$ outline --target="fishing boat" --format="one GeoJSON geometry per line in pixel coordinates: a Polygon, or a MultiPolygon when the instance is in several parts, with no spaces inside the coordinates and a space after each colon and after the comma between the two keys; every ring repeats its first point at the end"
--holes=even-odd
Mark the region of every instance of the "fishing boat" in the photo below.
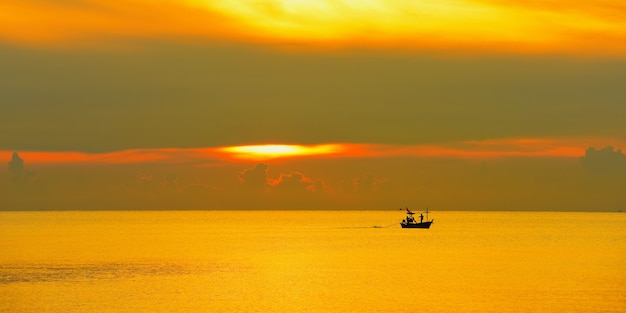
{"type": "Polygon", "coordinates": [[[406,207],[407,215],[407,216],[400,224],[402,228],[422,228],[429,229],[434,220],[428,220],[428,207],[426,210],[426,221],[424,221],[424,215],[420,212],[419,218],[419,222],[417,221],[413,215],[417,213],[413,212],[407,208],[406,207]]]}

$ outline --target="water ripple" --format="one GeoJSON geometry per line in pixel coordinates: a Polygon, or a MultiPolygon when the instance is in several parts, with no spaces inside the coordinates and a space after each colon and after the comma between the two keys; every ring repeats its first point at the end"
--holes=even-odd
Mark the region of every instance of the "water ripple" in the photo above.
{"type": "Polygon", "coordinates": [[[147,276],[187,275],[227,270],[225,265],[207,264],[200,265],[195,264],[157,263],[95,263],[73,264],[48,264],[34,263],[32,264],[0,264],[0,284],[25,283],[50,282],[74,282],[112,280],[117,280],[121,278],[127,278],[147,276]]]}

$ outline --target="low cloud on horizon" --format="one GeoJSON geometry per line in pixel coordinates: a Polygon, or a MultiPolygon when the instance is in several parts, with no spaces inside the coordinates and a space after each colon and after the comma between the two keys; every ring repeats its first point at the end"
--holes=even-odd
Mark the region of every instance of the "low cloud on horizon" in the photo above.
{"type": "Polygon", "coordinates": [[[607,147],[602,149],[590,148],[579,158],[513,158],[480,160],[466,159],[415,158],[305,159],[279,160],[251,165],[244,163],[231,163],[216,167],[210,167],[169,164],[109,164],[91,165],[77,164],[37,165],[34,170],[25,157],[19,166],[14,161],[21,158],[18,153],[0,172],[0,195],[5,201],[0,210],[162,209],[377,209],[382,210],[405,206],[428,206],[436,210],[503,210],[610,211],[621,210],[626,204],[626,157],[621,150],[607,147]],[[17,181],[13,179],[17,167],[22,171],[29,171],[34,179],[17,181]]]}

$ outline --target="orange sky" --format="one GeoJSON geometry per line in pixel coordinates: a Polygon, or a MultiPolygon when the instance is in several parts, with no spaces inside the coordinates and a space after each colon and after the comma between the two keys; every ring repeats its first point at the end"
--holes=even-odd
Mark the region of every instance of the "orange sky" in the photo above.
{"type": "Polygon", "coordinates": [[[446,209],[574,209],[613,210],[626,205],[625,155],[626,2],[619,0],[450,0],[428,1],[380,0],[121,0],[0,0],[0,161],[0,197],[7,205],[0,209],[165,208],[379,208],[402,206],[412,199],[446,209]]]}
{"type": "MultiPolygon", "coordinates": [[[[57,152],[20,151],[19,155],[30,164],[53,164],[57,163],[78,164],[164,163],[169,164],[206,164],[221,160],[232,162],[268,161],[274,159],[305,158],[383,158],[406,157],[435,158],[450,158],[486,160],[496,158],[519,157],[541,157],[578,158],[584,155],[586,149],[594,144],[602,146],[619,144],[615,148],[626,147],[626,143],[613,139],[591,138],[510,138],[453,143],[445,145],[406,145],[338,143],[322,145],[257,145],[208,148],[175,148],[137,149],[105,153],[57,152]]],[[[0,151],[0,158],[10,160],[12,151],[0,151]]]]}
{"type": "Polygon", "coordinates": [[[141,38],[169,38],[175,40],[199,39],[262,42],[292,47],[306,45],[312,48],[360,46],[379,48],[383,46],[435,50],[463,47],[471,51],[550,52],[580,55],[622,55],[626,50],[626,3],[618,0],[598,0],[574,2],[560,0],[538,1],[466,0],[421,1],[379,0],[319,0],[315,1],[289,0],[260,1],[244,0],[195,0],[177,1],[133,0],[119,1],[85,0],[68,2],[21,0],[4,2],[0,11],[0,40],[18,44],[43,46],[90,46],[109,47],[118,40],[141,38]]]}

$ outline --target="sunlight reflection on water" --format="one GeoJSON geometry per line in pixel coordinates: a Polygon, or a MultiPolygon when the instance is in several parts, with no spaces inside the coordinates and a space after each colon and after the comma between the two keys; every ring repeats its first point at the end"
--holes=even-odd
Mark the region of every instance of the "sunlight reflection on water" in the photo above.
{"type": "Polygon", "coordinates": [[[399,211],[349,212],[323,211],[258,211],[246,212],[208,211],[180,212],[155,211],[149,212],[130,211],[126,212],[0,212],[0,311],[19,312],[49,311],[132,312],[174,311],[183,312],[345,312],[349,311],[370,312],[620,312],[626,311],[626,215],[617,213],[435,212],[430,215],[436,220],[430,230],[402,229],[397,224],[404,216],[399,211]]]}

